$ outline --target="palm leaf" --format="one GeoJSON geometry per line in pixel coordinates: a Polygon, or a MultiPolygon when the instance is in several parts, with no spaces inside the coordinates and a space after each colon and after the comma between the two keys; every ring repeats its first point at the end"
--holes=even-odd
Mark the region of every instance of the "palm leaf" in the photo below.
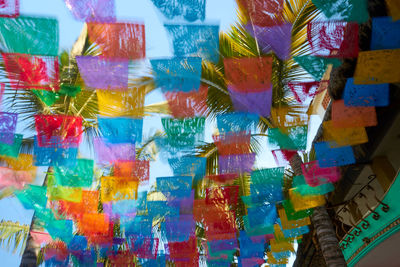
{"type": "MultiPolygon", "coordinates": [[[[15,253],[20,247],[24,248],[26,243],[29,232],[29,225],[22,225],[17,222],[8,221],[0,220],[0,246],[8,250],[12,249],[12,253],[15,253]]],[[[22,254],[23,249],[19,252],[22,254]]]]}

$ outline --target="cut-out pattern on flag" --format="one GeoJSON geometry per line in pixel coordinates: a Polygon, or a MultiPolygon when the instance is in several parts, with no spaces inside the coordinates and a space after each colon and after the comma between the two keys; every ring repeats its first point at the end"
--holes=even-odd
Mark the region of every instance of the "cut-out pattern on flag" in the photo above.
{"type": "Polygon", "coordinates": [[[163,94],[168,102],[168,105],[173,117],[178,118],[192,117],[199,116],[206,116],[207,106],[206,102],[208,91],[208,87],[204,85],[200,85],[198,92],[167,92],[163,94]]]}
{"type": "Polygon", "coordinates": [[[341,166],[353,164],[356,162],[353,151],[351,146],[345,146],[332,148],[328,142],[319,142],[314,144],[315,151],[319,166],[323,168],[330,167],[341,166]]]}
{"type": "Polygon", "coordinates": [[[80,145],[82,134],[82,117],[69,116],[65,115],[35,115],[35,125],[37,133],[37,137],[38,145],[42,147],[60,147],[65,148],[72,147],[76,147],[80,145]]]}
{"type": "Polygon", "coordinates": [[[279,148],[287,150],[305,150],[307,145],[307,136],[308,126],[297,126],[295,127],[291,127],[287,128],[287,133],[278,128],[268,128],[268,144],[270,148],[277,149],[279,148]]]}
{"type": "Polygon", "coordinates": [[[42,90],[37,90],[33,89],[32,92],[33,93],[47,106],[51,106],[59,99],[59,95],[56,93],[52,91],[42,90]]]}
{"type": "Polygon", "coordinates": [[[295,192],[296,192],[303,196],[324,195],[334,190],[335,188],[332,183],[324,183],[320,185],[313,187],[312,187],[307,184],[303,175],[299,175],[301,176],[296,176],[293,178],[293,182],[292,186],[295,192]]]}
{"type": "Polygon", "coordinates": [[[375,107],[361,107],[345,106],[344,100],[337,100],[332,103],[332,122],[334,127],[341,128],[362,127],[377,126],[377,118],[376,111],[375,107]]]}
{"type": "Polygon", "coordinates": [[[23,135],[19,134],[14,134],[14,139],[12,144],[0,143],[0,155],[7,156],[14,158],[17,158],[19,154],[22,143],[23,135]]]}
{"type": "Polygon", "coordinates": [[[173,46],[174,55],[180,57],[200,57],[204,60],[207,60],[216,63],[219,61],[219,25],[199,25],[181,24],[183,25],[175,24],[165,24],[164,26],[171,37],[173,46]]]}
{"type": "Polygon", "coordinates": [[[138,193],[137,195],[138,185],[138,179],[133,178],[129,177],[117,177],[105,176],[101,178],[101,201],[104,202],[115,201],[129,199],[137,199],[138,193]]]}
{"type": "Polygon", "coordinates": [[[285,199],[287,200],[283,200],[282,204],[284,208],[288,219],[291,220],[297,220],[309,217],[310,216],[313,214],[313,209],[307,209],[299,211],[295,211],[292,203],[290,199],[285,199]]]}
{"type": "Polygon", "coordinates": [[[389,105],[389,84],[376,84],[372,85],[370,84],[362,85],[358,85],[354,84],[353,78],[346,79],[347,80],[343,95],[344,102],[346,106],[385,106],[389,105]]]}
{"type": "Polygon", "coordinates": [[[137,257],[144,258],[156,259],[157,257],[157,253],[159,245],[159,240],[158,238],[154,238],[138,236],[130,236],[129,239],[130,246],[130,250],[133,254],[137,256],[137,257]]]}
{"type": "Polygon", "coordinates": [[[67,201],[63,200],[58,202],[59,204],[59,213],[64,214],[68,216],[68,218],[73,218],[75,219],[80,217],[84,214],[86,213],[90,214],[97,213],[98,209],[99,199],[99,192],[97,191],[89,191],[83,190],[82,193],[82,197],[80,202],[75,202],[67,201]]]}
{"type": "Polygon", "coordinates": [[[87,213],[85,213],[79,218],[78,223],[78,228],[81,233],[90,235],[93,234],[104,234],[108,233],[110,225],[108,216],[105,214],[87,213]]]}
{"type": "Polygon", "coordinates": [[[291,50],[291,38],[292,24],[288,23],[283,24],[269,27],[262,27],[255,25],[249,24],[245,25],[246,30],[256,39],[259,47],[263,53],[267,53],[272,51],[282,60],[287,60],[290,58],[291,50]]]}
{"type": "Polygon", "coordinates": [[[197,57],[176,57],[171,59],[155,59],[150,61],[152,66],[153,71],[155,76],[155,82],[156,86],[161,88],[165,92],[183,92],[198,91],[200,87],[201,73],[202,69],[201,58],[197,57]]]}
{"type": "Polygon", "coordinates": [[[400,48],[400,21],[394,22],[391,17],[376,17],[372,19],[372,27],[371,46],[371,50],[395,49],[400,48]]]}
{"type": "Polygon", "coordinates": [[[130,177],[139,179],[141,183],[143,183],[148,182],[149,178],[149,161],[141,160],[129,161],[125,161],[119,160],[114,162],[114,174],[115,176],[124,177],[130,177]]]}
{"type": "Polygon", "coordinates": [[[230,173],[232,174],[226,174],[210,175],[206,176],[206,178],[212,180],[217,183],[224,184],[228,184],[233,181],[239,177],[239,174],[235,173],[230,173]]]}
{"type": "Polygon", "coordinates": [[[169,163],[173,171],[174,175],[184,175],[193,176],[194,180],[197,181],[203,178],[206,172],[206,165],[207,159],[203,157],[190,156],[186,156],[184,157],[172,158],[168,159],[168,163],[169,163]]]}
{"type": "Polygon", "coordinates": [[[272,103],[272,96],[273,92],[271,86],[269,85],[262,91],[256,92],[252,92],[244,93],[236,91],[233,86],[228,86],[228,90],[235,110],[239,112],[247,112],[257,114],[261,116],[267,117],[270,115],[272,103]]]}
{"type": "Polygon", "coordinates": [[[76,19],[81,21],[90,22],[113,22],[116,20],[115,7],[115,0],[64,0],[67,7],[71,12],[76,19]]]}
{"type": "Polygon", "coordinates": [[[19,0],[1,0],[0,3],[0,17],[3,17],[14,18],[19,16],[19,0]]]}
{"type": "Polygon", "coordinates": [[[94,146],[96,153],[96,158],[98,163],[103,164],[108,164],[117,161],[121,160],[128,161],[135,161],[135,143],[119,143],[117,144],[109,143],[104,140],[100,138],[96,138],[94,141],[94,146]]]}
{"type": "Polygon", "coordinates": [[[289,198],[291,203],[292,203],[294,211],[299,212],[297,211],[302,211],[306,210],[320,206],[325,205],[325,198],[323,195],[307,196],[302,196],[298,193],[293,190],[295,189],[290,189],[289,192],[289,198]]]}
{"type": "Polygon", "coordinates": [[[232,173],[250,173],[252,169],[253,165],[255,161],[255,156],[254,152],[249,154],[227,155],[220,155],[219,158],[219,164],[218,162],[219,171],[221,174],[232,173]]]}
{"type": "Polygon", "coordinates": [[[354,76],[354,84],[371,84],[392,83],[396,83],[400,82],[400,61],[397,59],[400,58],[400,49],[392,49],[388,50],[382,50],[368,51],[360,52],[357,60],[357,64],[354,76]]]}
{"type": "Polygon", "coordinates": [[[190,176],[173,176],[171,177],[158,177],[156,182],[157,190],[163,193],[168,197],[170,196],[175,197],[189,197],[191,193],[192,183],[193,178],[190,176]]]}
{"type": "Polygon", "coordinates": [[[294,96],[297,101],[302,104],[308,104],[310,100],[311,101],[312,97],[326,89],[329,83],[329,81],[323,81],[319,82],[289,82],[288,85],[294,96]]]}
{"type": "Polygon", "coordinates": [[[271,1],[265,0],[240,0],[241,5],[245,8],[250,18],[252,24],[259,26],[271,26],[278,25],[283,23],[283,18],[282,14],[283,6],[283,0],[275,0],[271,1]]]}
{"type": "Polygon", "coordinates": [[[76,147],[65,148],[59,147],[42,147],[38,145],[37,135],[34,138],[34,156],[35,166],[68,166],[72,167],[76,164],[76,160],[78,153],[78,148],[76,147]]]}
{"type": "Polygon", "coordinates": [[[301,126],[307,125],[309,117],[304,108],[302,107],[297,108],[293,107],[279,107],[277,108],[272,108],[271,111],[271,118],[275,125],[280,128],[285,132],[287,132],[286,128],[290,127],[301,126]]]}
{"type": "Polygon", "coordinates": [[[144,117],[144,103],[146,91],[145,92],[145,87],[137,87],[131,88],[126,91],[96,90],[97,98],[98,99],[99,113],[100,116],[113,117],[144,117]]]}
{"type": "Polygon", "coordinates": [[[333,67],[337,67],[341,65],[342,63],[339,59],[333,58],[325,58],[306,55],[307,56],[294,56],[293,59],[305,70],[317,81],[321,80],[329,64],[333,64],[333,67]]]}
{"type": "Polygon", "coordinates": [[[58,58],[56,57],[35,56],[24,54],[14,54],[4,53],[2,54],[6,71],[12,88],[16,90],[21,89],[38,89],[59,91],[59,67],[58,58]]]}
{"type": "Polygon", "coordinates": [[[77,165],[73,168],[58,166],[54,166],[54,175],[58,185],[72,187],[91,187],[93,180],[93,171],[94,165],[93,160],[83,159],[77,159],[77,165]]]}
{"type": "Polygon", "coordinates": [[[14,187],[17,189],[22,190],[26,183],[27,184],[33,182],[32,175],[27,171],[17,171],[10,168],[0,167],[0,189],[3,189],[9,187],[14,187]]]}
{"type": "Polygon", "coordinates": [[[323,124],[323,133],[324,141],[330,141],[335,143],[333,147],[337,146],[356,145],[362,144],[368,142],[368,138],[367,133],[364,127],[360,127],[338,128],[334,127],[332,121],[324,121],[323,124]]]}
{"type": "Polygon", "coordinates": [[[358,56],[358,23],[352,23],[336,21],[315,21],[313,22],[309,22],[307,26],[307,35],[308,41],[311,47],[311,53],[316,56],[343,58],[353,58],[358,56]]]}
{"type": "Polygon", "coordinates": [[[58,21],[55,19],[49,18],[29,17],[21,16],[15,19],[3,18],[0,17],[0,34],[7,52],[47,56],[57,56],[59,47],[59,36],[58,21]]]}
{"type": "Polygon", "coordinates": [[[206,196],[205,200],[207,205],[224,206],[226,205],[230,207],[228,208],[233,211],[236,209],[238,201],[239,190],[239,186],[224,186],[220,187],[206,188],[206,196]]]}
{"type": "Polygon", "coordinates": [[[289,165],[290,163],[291,158],[296,154],[297,154],[297,151],[295,150],[273,150],[270,152],[272,152],[274,159],[277,165],[277,166],[282,167],[289,165]]]}
{"type": "Polygon", "coordinates": [[[324,0],[312,0],[313,4],[324,13],[324,15],[331,19],[342,20],[353,22],[362,23],[368,21],[369,17],[367,6],[367,1],[363,0],[333,0],[328,1],[324,0]]]}
{"type": "Polygon", "coordinates": [[[288,229],[292,229],[297,228],[302,226],[306,226],[311,224],[310,218],[308,217],[297,220],[291,220],[287,217],[286,212],[287,211],[283,208],[279,208],[278,211],[278,212],[282,227],[283,230],[288,229]]]}
{"type": "Polygon", "coordinates": [[[400,19],[400,3],[396,0],[386,0],[386,4],[388,9],[388,11],[393,20],[396,21],[400,19]]]}
{"type": "Polygon", "coordinates": [[[14,136],[16,129],[17,124],[18,114],[14,113],[2,112],[0,112],[0,143],[11,144],[14,142],[14,136]]]}
{"type": "Polygon", "coordinates": [[[15,191],[15,196],[18,198],[25,209],[34,209],[36,210],[45,209],[47,202],[47,197],[46,195],[47,187],[40,186],[28,184],[25,188],[20,191],[15,191]]]}
{"type": "Polygon", "coordinates": [[[196,118],[175,119],[163,118],[161,121],[164,129],[169,140],[171,145],[178,147],[182,145],[188,146],[193,146],[198,142],[196,141],[202,140],[204,134],[205,126],[205,117],[194,117],[196,118]]]}
{"type": "Polygon", "coordinates": [[[82,188],[74,188],[59,186],[49,186],[47,190],[47,194],[49,195],[49,200],[64,200],[74,202],[80,202],[82,199],[82,188]]]}
{"type": "Polygon", "coordinates": [[[170,20],[183,18],[185,21],[192,22],[198,20],[204,21],[205,18],[206,0],[166,0],[168,1],[162,0],[152,0],[153,4],[157,7],[166,18],[170,20]]]}
{"type": "Polygon", "coordinates": [[[220,133],[221,134],[232,132],[250,132],[256,129],[256,127],[259,121],[259,115],[255,114],[240,112],[233,113],[223,114],[217,116],[217,126],[220,133]]]}
{"type": "Polygon", "coordinates": [[[245,132],[241,132],[237,133],[233,132],[232,133],[228,133],[221,135],[214,135],[213,137],[214,143],[216,146],[218,150],[218,154],[221,155],[242,154],[246,154],[250,153],[250,143],[251,135],[245,132]]]}
{"type": "Polygon", "coordinates": [[[242,199],[246,205],[250,206],[253,204],[260,204],[266,201],[270,203],[280,201],[283,199],[282,189],[283,179],[283,168],[270,168],[272,169],[266,169],[256,170],[251,173],[250,198],[246,197],[242,197],[242,199]]]}
{"type": "Polygon", "coordinates": [[[275,204],[262,204],[262,205],[251,207],[247,207],[247,217],[249,224],[250,228],[257,227],[265,227],[272,226],[275,222],[277,218],[277,213],[276,209],[275,204]]]}
{"type": "Polygon", "coordinates": [[[308,185],[313,186],[317,186],[321,185],[325,183],[332,183],[337,182],[340,178],[341,177],[340,173],[340,169],[337,167],[329,167],[323,168],[319,166],[318,161],[312,161],[307,163],[303,163],[301,167],[302,169],[303,174],[308,185]]]}
{"type": "Polygon", "coordinates": [[[86,88],[93,89],[125,90],[128,88],[128,70],[129,60],[125,59],[106,59],[98,57],[84,56],[77,56],[76,61],[79,68],[80,73],[85,83],[86,88]]]}
{"type": "Polygon", "coordinates": [[[242,92],[255,92],[264,91],[271,86],[272,66],[273,60],[271,56],[266,57],[244,58],[224,58],[224,68],[226,77],[228,84],[233,85],[235,90],[242,92]]]}
{"type": "Polygon", "coordinates": [[[141,143],[142,139],[143,119],[121,118],[112,118],[98,117],[99,129],[102,136],[104,138],[111,143],[141,143]]]}
{"type": "Polygon", "coordinates": [[[122,23],[87,23],[89,40],[93,43],[97,44],[102,52],[101,56],[106,58],[125,59],[141,59],[145,57],[145,28],[144,24],[122,23]]]}

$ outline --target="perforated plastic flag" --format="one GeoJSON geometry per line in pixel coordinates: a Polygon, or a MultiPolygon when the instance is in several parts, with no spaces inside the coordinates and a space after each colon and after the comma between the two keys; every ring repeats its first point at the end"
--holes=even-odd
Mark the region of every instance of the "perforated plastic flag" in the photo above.
{"type": "Polygon", "coordinates": [[[273,60],[271,56],[264,56],[266,57],[243,58],[224,58],[224,68],[226,77],[228,84],[233,85],[236,90],[240,92],[255,92],[264,91],[271,86],[272,66],[273,60]]]}
{"type": "Polygon", "coordinates": [[[393,21],[391,17],[376,17],[372,19],[372,25],[371,46],[371,50],[395,49],[400,48],[400,21],[393,21]]]}
{"type": "Polygon", "coordinates": [[[289,199],[282,201],[282,204],[284,208],[288,219],[291,220],[297,220],[306,218],[312,215],[313,213],[313,209],[307,209],[299,211],[295,211],[291,200],[289,199]]]}
{"type": "Polygon", "coordinates": [[[336,21],[314,21],[307,24],[307,35],[308,41],[311,47],[311,51],[312,55],[318,56],[340,58],[353,58],[358,56],[358,23],[352,23],[336,21]]]}
{"type": "Polygon", "coordinates": [[[94,141],[94,146],[96,153],[96,159],[98,163],[105,164],[120,160],[129,161],[135,161],[135,144],[129,143],[124,143],[114,144],[106,142],[100,138],[96,138],[94,141]]]}
{"type": "Polygon", "coordinates": [[[148,216],[140,215],[136,216],[133,220],[130,218],[127,220],[121,220],[121,225],[124,229],[125,227],[125,232],[126,236],[136,235],[140,235],[146,237],[151,237],[152,235],[152,231],[151,233],[152,228],[152,224],[153,218],[148,216]]]}
{"type": "Polygon", "coordinates": [[[269,26],[278,25],[283,23],[283,18],[282,14],[283,6],[283,0],[276,0],[272,1],[262,0],[240,0],[240,2],[247,12],[253,25],[262,26],[269,26]]]}
{"type": "Polygon", "coordinates": [[[71,12],[76,19],[81,21],[90,22],[112,22],[116,20],[115,7],[115,0],[64,0],[67,7],[71,12]]]}
{"type": "Polygon", "coordinates": [[[35,125],[37,133],[37,137],[38,145],[42,147],[61,147],[65,148],[72,147],[76,147],[80,145],[82,134],[82,117],[71,116],[63,115],[35,115],[35,125]]]}
{"type": "Polygon", "coordinates": [[[94,214],[84,213],[79,219],[77,224],[78,228],[82,233],[87,234],[104,234],[108,233],[110,225],[108,216],[104,214],[100,214],[92,213],[94,214]]]}
{"type": "Polygon", "coordinates": [[[191,237],[188,241],[180,242],[168,242],[168,244],[167,244],[170,254],[170,258],[173,260],[185,259],[189,259],[198,258],[198,254],[197,247],[196,237],[191,237]]]}
{"type": "Polygon", "coordinates": [[[195,145],[195,143],[203,137],[205,128],[205,117],[200,117],[196,118],[174,119],[162,118],[161,122],[166,133],[168,138],[172,141],[176,141],[176,144],[179,145],[179,141],[187,142],[189,146],[190,145],[195,145]]]}
{"type": "MultiPolygon", "coordinates": [[[[34,158],[35,166],[71,166],[69,167],[75,166],[78,153],[78,148],[76,147],[65,148],[59,147],[40,147],[37,140],[37,135],[34,138],[34,158]]],[[[21,140],[22,142],[22,135],[21,140]]]]}
{"type": "Polygon", "coordinates": [[[271,86],[267,86],[264,91],[244,93],[236,91],[234,87],[228,86],[228,89],[235,111],[243,112],[247,112],[257,114],[261,116],[267,117],[270,115],[272,103],[272,96],[273,92],[271,86]]]}
{"type": "Polygon", "coordinates": [[[46,225],[45,227],[53,239],[58,239],[68,244],[72,239],[73,237],[73,221],[71,220],[49,220],[51,221],[46,221],[46,225]]]}
{"type": "Polygon", "coordinates": [[[329,82],[330,81],[323,81],[319,82],[289,82],[288,85],[294,96],[297,101],[302,104],[307,104],[311,101],[312,97],[326,89],[329,82]]]}
{"type": "Polygon", "coordinates": [[[256,39],[259,47],[262,52],[266,54],[272,51],[276,54],[276,56],[282,60],[287,60],[290,58],[291,50],[291,40],[292,24],[288,23],[267,27],[262,27],[255,25],[249,24],[245,25],[246,30],[256,39]]]}
{"type": "Polygon", "coordinates": [[[309,117],[306,110],[305,109],[301,107],[297,108],[293,107],[276,107],[278,108],[273,107],[271,110],[271,118],[275,125],[280,128],[284,133],[288,133],[290,131],[286,128],[290,127],[299,126],[303,126],[308,124],[309,117]]]}
{"type": "Polygon", "coordinates": [[[233,255],[239,247],[237,240],[238,239],[227,239],[223,240],[216,240],[208,242],[207,241],[209,256],[212,257],[217,257],[221,256],[224,258],[233,258],[233,255]]]}
{"type": "Polygon", "coordinates": [[[194,21],[199,20],[203,21],[205,18],[206,0],[166,0],[168,1],[162,0],[152,0],[153,3],[158,9],[166,18],[170,20],[183,18],[185,20],[189,22],[193,22],[194,21]]]}
{"type": "Polygon", "coordinates": [[[206,191],[206,196],[205,200],[207,205],[213,205],[217,207],[224,207],[224,208],[228,206],[230,211],[235,211],[237,204],[238,200],[239,188],[238,186],[220,186],[222,187],[217,187],[207,188],[206,191]]]}
{"type": "Polygon", "coordinates": [[[301,211],[320,206],[325,205],[325,198],[323,195],[307,196],[302,196],[298,193],[293,190],[295,189],[290,189],[289,192],[289,196],[291,203],[293,207],[296,212],[301,211]]]}
{"type": "Polygon", "coordinates": [[[232,173],[250,173],[252,170],[255,160],[255,153],[249,153],[251,154],[247,154],[225,155],[220,155],[219,157],[219,161],[218,168],[219,166],[219,171],[221,174],[232,173]]]}
{"type": "Polygon", "coordinates": [[[11,144],[13,143],[14,139],[14,135],[16,130],[18,115],[17,113],[1,112],[0,113],[0,143],[11,144]]]}
{"type": "Polygon", "coordinates": [[[258,206],[247,207],[247,216],[249,223],[250,228],[257,227],[266,227],[270,226],[274,224],[277,218],[277,212],[275,206],[275,204],[262,204],[258,206]]]}
{"type": "Polygon", "coordinates": [[[376,110],[374,106],[366,107],[362,107],[346,106],[343,100],[337,100],[332,103],[332,122],[333,126],[339,128],[362,127],[377,126],[377,119],[376,110]]]}
{"type": "Polygon", "coordinates": [[[79,202],[74,202],[70,201],[62,200],[59,201],[59,211],[60,213],[65,215],[69,218],[72,218],[76,220],[77,218],[81,217],[82,214],[87,213],[97,213],[98,211],[99,199],[99,192],[97,191],[92,191],[82,190],[82,194],[81,201],[79,202]]]}
{"type": "Polygon", "coordinates": [[[85,159],[77,159],[77,165],[73,168],[58,166],[54,166],[54,174],[58,185],[64,186],[75,187],[91,187],[93,180],[93,171],[94,165],[93,160],[85,159]]]}
{"type": "Polygon", "coordinates": [[[114,162],[114,174],[115,176],[124,177],[130,177],[139,179],[140,183],[144,183],[148,182],[149,178],[149,161],[143,160],[127,161],[119,160],[114,162]]]}
{"type": "Polygon", "coordinates": [[[173,117],[178,118],[192,117],[199,116],[205,116],[207,111],[207,105],[206,103],[208,91],[208,87],[204,85],[200,85],[198,92],[167,92],[163,94],[168,102],[169,108],[173,117]]]}
{"type": "Polygon", "coordinates": [[[165,234],[169,242],[181,242],[189,240],[190,236],[195,236],[195,228],[196,224],[194,220],[192,215],[181,215],[178,217],[167,217],[165,221],[165,234]]]}
{"type": "Polygon", "coordinates": [[[251,136],[249,133],[243,132],[230,132],[225,134],[219,135],[214,135],[213,138],[214,143],[216,146],[218,150],[219,155],[245,154],[250,153],[250,144],[251,136]]]}
{"type": "Polygon", "coordinates": [[[107,59],[99,57],[85,56],[77,56],[76,61],[81,75],[85,83],[86,88],[93,89],[125,90],[128,88],[128,83],[129,59],[107,59]]]}
{"type": "Polygon", "coordinates": [[[145,57],[145,29],[144,24],[124,23],[87,23],[89,40],[99,46],[102,53],[101,55],[106,58],[127,59],[141,59],[145,57]]]}
{"type": "Polygon", "coordinates": [[[141,143],[142,139],[143,123],[143,119],[125,118],[112,118],[98,117],[99,129],[102,136],[104,138],[111,143],[141,143]]]}
{"type": "Polygon", "coordinates": [[[199,57],[176,57],[169,59],[154,59],[150,61],[151,63],[155,78],[155,82],[156,86],[161,88],[165,92],[183,92],[198,91],[200,87],[200,83],[202,70],[202,59],[199,57]]]}
{"type": "Polygon", "coordinates": [[[283,230],[299,228],[298,227],[306,226],[311,224],[311,222],[309,217],[301,218],[302,219],[292,220],[288,219],[287,215],[286,214],[286,210],[283,208],[279,208],[278,211],[279,216],[281,224],[283,230]]]}
{"type": "Polygon", "coordinates": [[[98,99],[99,113],[100,116],[115,117],[143,117],[144,113],[145,87],[137,87],[131,88],[125,91],[96,90],[97,98],[98,99]]]}
{"type": "Polygon", "coordinates": [[[295,192],[298,193],[303,196],[324,195],[328,193],[333,191],[335,188],[332,183],[326,183],[316,186],[311,187],[307,184],[303,175],[299,176],[295,176],[293,179],[293,183],[292,186],[295,192]]]}
{"type": "Polygon", "coordinates": [[[389,50],[384,50],[368,51],[360,52],[357,61],[357,65],[354,76],[354,84],[371,84],[392,83],[396,83],[400,82],[400,61],[396,60],[400,57],[400,49],[391,49],[389,50]]]}
{"type": "Polygon", "coordinates": [[[366,143],[368,142],[368,138],[367,133],[364,127],[339,128],[334,127],[332,121],[323,121],[323,136],[325,141],[330,141],[335,143],[333,147],[337,146],[356,145],[366,143]]]}
{"type": "Polygon", "coordinates": [[[353,22],[362,23],[366,22],[369,18],[367,6],[367,0],[332,0],[328,1],[322,0],[312,0],[313,4],[324,13],[325,16],[332,19],[349,21],[353,22]]]}
{"type": "Polygon", "coordinates": [[[206,178],[207,178],[214,181],[215,183],[226,184],[233,182],[233,181],[239,177],[239,174],[233,173],[229,174],[228,174],[210,175],[206,176],[206,178]]]}
{"type": "Polygon", "coordinates": [[[138,236],[132,236],[129,238],[130,250],[135,255],[141,258],[145,258],[156,259],[159,245],[159,240],[158,238],[154,238],[138,236]]]}
{"type": "Polygon", "coordinates": [[[394,0],[386,0],[386,6],[387,4],[388,11],[393,20],[396,21],[400,19],[400,3],[398,1],[394,0]]]}
{"type": "Polygon", "coordinates": [[[234,113],[230,113],[219,115],[217,117],[217,126],[220,134],[231,132],[243,132],[241,131],[249,132],[254,131],[259,121],[259,115],[255,114],[240,112],[236,112],[234,113]]]}
{"type": "Polygon", "coordinates": [[[131,199],[137,199],[138,193],[137,194],[138,188],[138,184],[139,184],[138,180],[130,177],[117,177],[105,176],[101,178],[101,198],[102,202],[116,201],[120,200],[131,199]]]}
{"type": "Polygon", "coordinates": [[[333,67],[337,67],[341,65],[342,62],[338,59],[334,58],[325,58],[306,55],[307,56],[294,56],[293,59],[305,70],[317,81],[321,80],[329,64],[333,64],[333,67]]]}
{"type": "Polygon", "coordinates": [[[372,84],[361,85],[355,85],[352,77],[347,80],[343,95],[344,102],[346,106],[385,106],[389,105],[389,84],[377,84],[371,85],[372,84]]]}
{"type": "Polygon", "coordinates": [[[200,57],[204,60],[210,61],[216,64],[219,60],[219,25],[203,25],[181,24],[164,24],[165,27],[172,40],[174,55],[180,57],[187,57],[191,56],[200,57]]]}
{"type": "Polygon", "coordinates": [[[41,244],[39,245],[46,244],[47,244],[53,241],[53,240],[49,234],[44,232],[38,231],[31,231],[30,234],[31,235],[33,239],[36,244],[41,244]]]}
{"type": "Polygon", "coordinates": [[[29,209],[42,210],[46,208],[47,198],[46,194],[47,188],[47,187],[40,186],[34,185],[27,185],[25,188],[20,191],[16,191],[14,192],[16,196],[24,207],[25,209],[29,209]]]}
{"type": "Polygon", "coordinates": [[[258,257],[262,258],[264,254],[265,238],[263,237],[259,238],[259,237],[253,239],[244,231],[240,231],[239,241],[240,245],[241,253],[241,258],[251,258],[255,257],[258,258],[258,257]]]}
{"type": "Polygon", "coordinates": [[[5,17],[14,18],[19,16],[19,0],[3,0],[1,1],[0,2],[0,17],[5,17]]]}
{"type": "Polygon", "coordinates": [[[203,178],[205,174],[206,170],[206,158],[200,157],[190,156],[186,156],[184,157],[180,157],[176,158],[176,157],[168,159],[168,163],[169,163],[173,171],[174,175],[182,175],[193,176],[194,180],[197,181],[203,178]]]}
{"type": "Polygon", "coordinates": [[[57,57],[41,56],[36,56],[25,54],[18,54],[4,53],[2,54],[7,75],[10,81],[11,88],[16,90],[21,89],[38,89],[59,91],[59,66],[57,57]]]}
{"type": "Polygon", "coordinates": [[[277,168],[273,168],[256,170],[251,173],[251,189],[250,187],[251,195],[251,200],[255,203],[263,202],[263,199],[266,198],[270,201],[278,201],[282,199],[282,186],[283,180],[284,168],[281,167],[277,168]]]}
{"type": "Polygon", "coordinates": [[[151,218],[158,219],[170,217],[178,217],[179,215],[179,208],[174,206],[168,205],[170,204],[166,201],[162,201],[156,200],[158,201],[149,201],[147,202],[148,214],[151,218]]]}
{"type": "Polygon", "coordinates": [[[179,197],[189,197],[191,193],[192,183],[192,179],[194,179],[190,176],[174,176],[170,177],[158,177],[157,180],[156,184],[157,186],[157,190],[164,193],[164,195],[168,196],[179,197]]]}
{"type": "Polygon", "coordinates": [[[29,171],[16,171],[10,168],[2,167],[0,167],[0,189],[2,189],[8,187],[13,187],[20,190],[27,184],[32,182],[34,177],[33,178],[29,171]]]}
{"type": "Polygon", "coordinates": [[[58,56],[59,43],[58,20],[51,18],[21,16],[14,19],[4,18],[0,18],[0,34],[2,37],[3,43],[8,53],[20,53],[36,55],[58,56]]]}
{"type": "Polygon", "coordinates": [[[307,136],[308,126],[297,126],[295,127],[291,127],[287,128],[287,133],[278,128],[268,128],[268,144],[270,148],[277,148],[289,150],[305,150],[307,143],[307,136]]]}
{"type": "Polygon", "coordinates": [[[341,166],[353,164],[356,162],[353,151],[351,146],[344,146],[340,147],[332,148],[328,142],[318,142],[314,144],[316,155],[318,160],[319,166],[324,168],[328,167],[341,166]]]}
{"type": "Polygon", "coordinates": [[[47,192],[49,196],[49,200],[63,200],[73,202],[81,202],[82,198],[82,188],[75,188],[60,186],[51,186],[53,187],[48,187],[47,192]]]}
{"type": "Polygon", "coordinates": [[[23,135],[19,134],[14,134],[13,144],[0,143],[0,155],[6,156],[14,158],[17,158],[19,154],[20,148],[22,143],[23,135]]]}
{"type": "Polygon", "coordinates": [[[282,167],[284,167],[290,164],[291,157],[292,158],[298,152],[295,150],[274,150],[270,151],[272,152],[274,158],[277,165],[277,166],[282,167]]]}
{"type": "Polygon", "coordinates": [[[30,91],[36,95],[37,99],[38,98],[47,106],[51,106],[59,99],[59,95],[55,92],[46,90],[36,90],[34,89],[30,91]]]}
{"type": "Polygon", "coordinates": [[[301,167],[302,169],[303,174],[308,185],[313,186],[318,186],[322,184],[330,182],[331,183],[337,182],[341,177],[340,170],[338,167],[329,167],[323,168],[319,166],[318,161],[312,161],[307,163],[303,163],[301,167]]]}

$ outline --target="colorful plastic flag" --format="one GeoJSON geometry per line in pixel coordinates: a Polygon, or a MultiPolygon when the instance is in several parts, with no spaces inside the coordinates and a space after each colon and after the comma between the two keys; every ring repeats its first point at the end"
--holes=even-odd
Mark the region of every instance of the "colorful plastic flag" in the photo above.
{"type": "Polygon", "coordinates": [[[71,12],[76,19],[81,21],[90,22],[113,22],[116,20],[115,7],[115,0],[64,0],[67,7],[71,12]]]}

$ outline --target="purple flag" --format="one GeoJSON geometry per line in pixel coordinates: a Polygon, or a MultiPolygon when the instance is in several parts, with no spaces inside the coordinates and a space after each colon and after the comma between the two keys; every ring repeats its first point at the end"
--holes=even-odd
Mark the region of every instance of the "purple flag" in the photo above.
{"type": "Polygon", "coordinates": [[[234,107],[236,111],[247,112],[257,114],[266,117],[270,115],[272,102],[272,90],[269,86],[265,91],[257,92],[248,92],[248,93],[236,91],[233,86],[228,86],[228,90],[230,94],[234,107]]]}

